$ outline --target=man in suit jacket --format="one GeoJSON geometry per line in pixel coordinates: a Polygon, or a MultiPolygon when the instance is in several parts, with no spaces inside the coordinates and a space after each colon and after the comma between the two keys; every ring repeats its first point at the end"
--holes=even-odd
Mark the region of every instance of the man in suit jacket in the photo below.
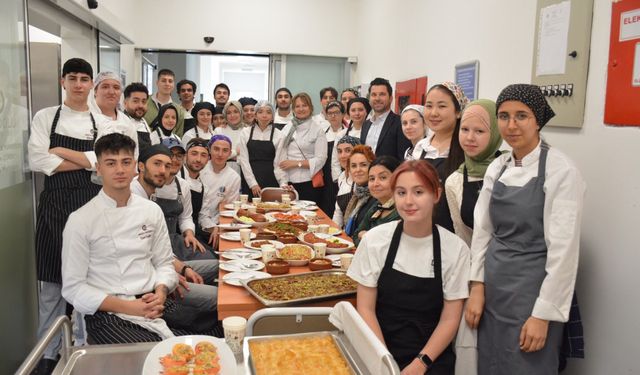
{"type": "Polygon", "coordinates": [[[400,117],[390,110],[392,99],[392,88],[388,80],[381,78],[376,78],[370,83],[369,90],[370,102],[373,112],[369,119],[365,121],[361,134],[361,143],[371,146],[377,158],[378,157],[384,155],[392,156],[401,161],[404,160],[404,152],[411,146],[411,142],[405,137],[402,131],[400,117]]]}

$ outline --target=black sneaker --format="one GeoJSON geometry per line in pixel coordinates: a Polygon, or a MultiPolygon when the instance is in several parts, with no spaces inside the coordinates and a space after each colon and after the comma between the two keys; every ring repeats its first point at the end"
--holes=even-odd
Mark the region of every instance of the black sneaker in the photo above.
{"type": "Polygon", "coordinates": [[[58,359],[54,359],[42,358],[35,369],[32,371],[31,375],[51,375],[56,366],[59,360],[58,359]]]}

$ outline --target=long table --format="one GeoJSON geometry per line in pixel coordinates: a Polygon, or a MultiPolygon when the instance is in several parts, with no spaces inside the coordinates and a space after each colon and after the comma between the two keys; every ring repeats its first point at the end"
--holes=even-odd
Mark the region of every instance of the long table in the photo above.
{"type": "MultiPolygon", "coordinates": [[[[218,302],[218,318],[221,320],[230,316],[241,316],[248,319],[253,313],[260,309],[265,308],[265,306],[252,296],[242,287],[232,286],[223,282],[222,278],[227,272],[221,269],[219,273],[218,302]]],[[[356,301],[355,296],[347,298],[330,300],[313,303],[304,304],[304,306],[314,307],[318,306],[327,307],[331,307],[343,300],[350,301],[355,307],[356,301]]],[[[219,251],[223,251],[242,247],[241,242],[220,239],[219,247],[219,251]]],[[[320,209],[316,210],[318,224],[328,224],[334,227],[339,227],[320,209]]],[[[291,267],[289,274],[294,274],[306,272],[311,272],[307,265],[302,267],[291,267]]],[[[229,223],[233,220],[230,218],[220,217],[220,223],[229,223]]],[[[352,240],[343,233],[339,236],[350,241],[352,240]]]]}

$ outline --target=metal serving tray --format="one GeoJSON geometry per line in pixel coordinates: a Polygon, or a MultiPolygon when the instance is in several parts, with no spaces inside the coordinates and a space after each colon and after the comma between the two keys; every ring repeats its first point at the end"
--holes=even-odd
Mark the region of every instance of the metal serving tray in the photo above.
{"type": "MultiPolygon", "coordinates": [[[[301,298],[283,301],[281,300],[272,300],[266,299],[258,294],[251,286],[254,282],[258,282],[261,280],[241,280],[242,284],[250,294],[267,307],[286,306],[292,306],[312,302],[328,300],[352,295],[356,294],[356,290],[349,292],[343,292],[326,295],[301,298]]],[[[325,271],[319,271],[275,276],[266,280],[285,278],[293,279],[308,275],[339,275],[346,274],[346,271],[342,270],[327,270],[325,271]]]]}
{"type": "Polygon", "coordinates": [[[337,346],[340,353],[347,363],[352,375],[361,375],[368,374],[368,372],[362,370],[358,364],[359,360],[350,352],[340,336],[334,332],[325,331],[323,332],[317,332],[296,334],[280,335],[246,337],[244,341],[243,348],[245,370],[249,369],[253,375],[256,375],[257,373],[249,347],[249,342],[256,341],[267,341],[281,339],[304,338],[319,338],[329,336],[337,346]]]}

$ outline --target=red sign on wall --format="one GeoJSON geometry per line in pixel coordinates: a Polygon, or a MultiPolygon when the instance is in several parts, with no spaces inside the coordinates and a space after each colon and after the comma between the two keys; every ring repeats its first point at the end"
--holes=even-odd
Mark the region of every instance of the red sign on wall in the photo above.
{"type": "Polygon", "coordinates": [[[640,0],[620,0],[612,4],[612,15],[606,96],[604,122],[611,125],[630,126],[640,126],[640,0]]]}

